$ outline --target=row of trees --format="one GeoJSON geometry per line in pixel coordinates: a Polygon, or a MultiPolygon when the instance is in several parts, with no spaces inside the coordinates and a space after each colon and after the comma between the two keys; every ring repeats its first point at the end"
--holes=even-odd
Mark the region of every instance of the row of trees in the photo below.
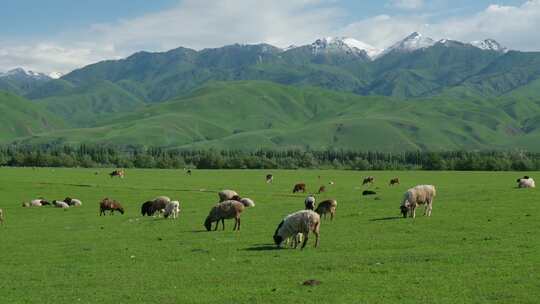
{"type": "Polygon", "coordinates": [[[229,150],[225,151],[207,150],[176,150],[172,149],[133,147],[129,148],[94,146],[83,145],[79,146],[45,146],[8,146],[0,147],[0,166],[51,167],[110,167],[133,168],[184,168],[189,167],[203,169],[292,169],[307,168],[367,170],[460,170],[505,171],[513,170],[522,171],[540,170],[540,153],[512,152],[405,152],[400,153],[366,152],[346,150],[311,151],[289,150],[269,150],[249,151],[229,150]]]}

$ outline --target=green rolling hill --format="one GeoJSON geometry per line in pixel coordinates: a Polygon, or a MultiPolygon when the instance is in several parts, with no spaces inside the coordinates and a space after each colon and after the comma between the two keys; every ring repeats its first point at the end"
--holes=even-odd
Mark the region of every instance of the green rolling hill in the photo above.
{"type": "Polygon", "coordinates": [[[163,103],[150,105],[127,114],[121,114],[99,120],[97,127],[72,129],[48,132],[20,139],[22,143],[43,143],[50,142],[74,144],[86,142],[126,145],[136,144],[168,147],[245,149],[268,148],[295,148],[306,149],[349,148],[363,150],[401,151],[410,150],[439,150],[512,149],[519,148],[536,151],[540,151],[540,142],[532,140],[540,137],[540,99],[522,99],[520,92],[500,98],[488,99],[479,98],[467,100],[445,97],[407,100],[388,97],[369,97],[308,87],[300,88],[259,81],[244,81],[240,82],[216,82],[198,89],[188,96],[179,97],[163,103]]]}
{"type": "Polygon", "coordinates": [[[60,129],[64,127],[64,123],[62,119],[49,112],[41,106],[30,101],[10,93],[0,91],[0,108],[1,118],[0,129],[0,143],[6,143],[18,137],[30,136],[36,134],[60,129]]]}

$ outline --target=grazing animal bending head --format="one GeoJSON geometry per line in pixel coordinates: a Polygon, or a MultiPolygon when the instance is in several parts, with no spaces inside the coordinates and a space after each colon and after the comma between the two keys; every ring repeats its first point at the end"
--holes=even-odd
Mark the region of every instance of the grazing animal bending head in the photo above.
{"type": "Polygon", "coordinates": [[[293,193],[296,193],[302,191],[304,194],[306,191],[306,187],[305,183],[299,183],[295,185],[293,189],[293,193]]]}

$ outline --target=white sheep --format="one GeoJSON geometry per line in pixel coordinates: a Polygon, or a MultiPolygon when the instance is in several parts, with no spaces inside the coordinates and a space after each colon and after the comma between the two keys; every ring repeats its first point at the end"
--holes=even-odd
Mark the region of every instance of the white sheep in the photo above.
{"type": "Polygon", "coordinates": [[[31,200],[30,205],[33,207],[41,207],[42,205],[41,201],[43,200],[39,199],[33,199],[35,200],[31,200]]]}
{"type": "Polygon", "coordinates": [[[177,218],[180,211],[180,205],[179,201],[171,201],[165,206],[164,217],[167,218],[170,216],[174,219],[176,219],[177,218]]]}
{"type": "Polygon", "coordinates": [[[53,201],[54,206],[57,208],[61,208],[65,209],[69,208],[69,205],[63,201],[59,201],[55,200],[56,201],[53,201]]]}
{"type": "Polygon", "coordinates": [[[531,178],[527,176],[525,176],[525,177],[517,179],[518,184],[518,188],[535,188],[535,181],[531,178]]]}
{"type": "Polygon", "coordinates": [[[236,198],[239,198],[238,193],[232,190],[223,190],[218,193],[219,198],[219,202],[223,202],[228,200],[232,200],[236,198]]]}
{"type": "Polygon", "coordinates": [[[246,207],[254,207],[255,205],[254,201],[249,198],[243,198],[239,201],[246,207]]]}
{"type": "Polygon", "coordinates": [[[302,233],[304,238],[301,249],[305,247],[307,243],[310,231],[314,232],[316,239],[314,247],[317,247],[319,243],[320,215],[311,210],[302,210],[287,216],[281,221],[276,230],[273,237],[275,243],[279,248],[282,242],[291,237],[296,237],[298,233],[302,233]]]}
{"type": "Polygon", "coordinates": [[[431,185],[419,185],[407,190],[407,191],[404,195],[400,208],[403,217],[407,217],[408,214],[410,217],[415,218],[415,210],[418,205],[426,204],[424,212],[424,215],[431,216],[432,208],[432,204],[434,199],[436,195],[436,191],[435,186],[431,185]]]}
{"type": "Polygon", "coordinates": [[[71,201],[68,205],[76,207],[78,207],[82,206],[82,204],[81,200],[77,199],[71,199],[71,201]]]}

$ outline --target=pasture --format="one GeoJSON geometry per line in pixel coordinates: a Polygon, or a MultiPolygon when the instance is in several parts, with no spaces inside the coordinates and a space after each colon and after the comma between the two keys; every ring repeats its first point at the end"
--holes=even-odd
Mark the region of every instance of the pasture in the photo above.
{"type": "MultiPolygon", "coordinates": [[[[6,221],[0,228],[0,303],[445,303],[538,303],[540,298],[540,194],[538,189],[515,189],[515,179],[525,174],[518,172],[395,172],[247,170],[194,170],[190,177],[181,170],[127,170],[125,179],[111,179],[104,169],[0,168],[0,208],[4,208],[6,221]],[[304,250],[276,249],[272,242],[272,236],[277,225],[286,214],[302,209],[306,194],[292,194],[292,186],[298,182],[306,182],[309,194],[325,183],[327,192],[316,196],[318,201],[334,197],[338,202],[336,220],[322,222],[320,248],[313,249],[313,234],[304,250]],[[234,221],[226,220],[226,231],[206,232],[203,223],[208,211],[218,201],[217,192],[222,189],[234,189],[241,195],[255,200],[256,206],[243,211],[241,232],[232,232],[234,221]],[[419,209],[416,220],[399,218],[399,204],[403,194],[409,187],[424,183],[437,185],[432,218],[422,217],[423,207],[419,209]],[[181,202],[181,212],[178,220],[140,216],[140,204],[159,195],[166,195],[181,202]],[[40,196],[50,200],[69,197],[82,199],[83,207],[64,210],[51,207],[22,208],[20,203],[40,196]],[[125,206],[126,214],[100,217],[97,203],[105,197],[116,199],[125,206]],[[369,174],[376,177],[374,185],[361,187],[362,179],[369,174]],[[394,176],[400,176],[401,185],[389,187],[388,182],[394,176]],[[321,281],[319,286],[303,286],[302,282],[311,279],[321,281]],[[379,192],[375,196],[363,197],[361,193],[365,188],[379,192]],[[265,184],[266,173],[274,174],[274,184],[265,184]]],[[[540,179],[540,173],[528,172],[530,176],[540,179]]]]}

